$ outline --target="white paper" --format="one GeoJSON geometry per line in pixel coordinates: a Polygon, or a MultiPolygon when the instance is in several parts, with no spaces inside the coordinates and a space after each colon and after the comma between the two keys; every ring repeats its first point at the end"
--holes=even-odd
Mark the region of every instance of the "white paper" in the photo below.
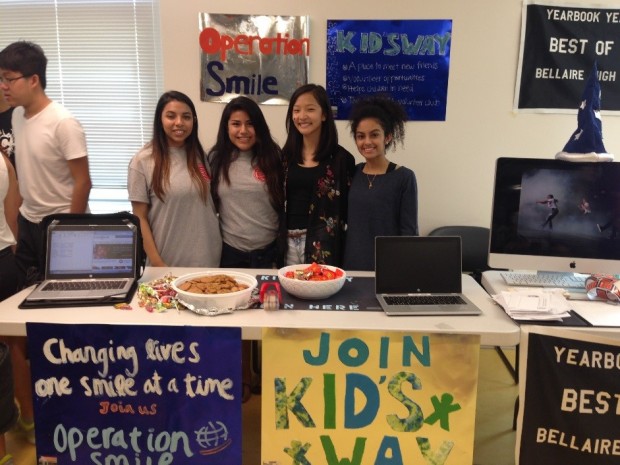
{"type": "Polygon", "coordinates": [[[563,289],[547,288],[519,288],[508,291],[504,291],[499,294],[493,296],[494,300],[503,307],[507,314],[514,319],[523,320],[560,320],[563,318],[571,317],[569,311],[571,307],[565,297],[563,289]]]}

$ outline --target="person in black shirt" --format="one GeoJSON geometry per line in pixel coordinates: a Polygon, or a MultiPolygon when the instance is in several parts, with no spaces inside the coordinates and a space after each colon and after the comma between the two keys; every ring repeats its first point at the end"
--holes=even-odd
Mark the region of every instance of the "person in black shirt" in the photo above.
{"type": "Polygon", "coordinates": [[[0,146],[15,168],[14,146],[15,147],[11,121],[14,108],[12,107],[6,101],[2,89],[0,89],[0,146]]]}
{"type": "Polygon", "coordinates": [[[338,144],[338,135],[326,90],[321,85],[307,84],[298,88],[291,97],[286,117],[287,139],[282,150],[285,168],[286,223],[288,239],[287,265],[316,262],[329,265],[342,266],[347,216],[348,191],[355,166],[355,159],[350,153],[338,144]]]}
{"type": "Polygon", "coordinates": [[[546,205],[549,209],[549,213],[546,218],[542,225],[542,229],[548,226],[551,231],[553,228],[553,219],[558,215],[559,211],[558,206],[559,200],[551,194],[549,194],[546,199],[535,202],[537,203],[546,205]]]}

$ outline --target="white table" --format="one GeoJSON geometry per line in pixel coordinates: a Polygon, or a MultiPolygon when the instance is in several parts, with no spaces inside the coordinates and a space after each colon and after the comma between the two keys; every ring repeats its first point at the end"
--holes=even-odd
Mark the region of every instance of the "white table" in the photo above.
{"type": "MultiPolygon", "coordinates": [[[[468,275],[463,275],[463,293],[483,311],[479,316],[409,316],[389,317],[380,311],[273,310],[267,311],[260,309],[240,310],[233,313],[213,317],[197,315],[189,311],[170,310],[164,313],[150,313],[138,306],[136,296],[132,302],[133,310],[118,310],[110,306],[74,307],[34,309],[19,309],[18,306],[29,290],[25,290],[0,303],[0,335],[26,335],[26,322],[38,322],[68,324],[92,324],[198,326],[241,327],[243,339],[260,339],[262,328],[352,329],[357,330],[408,331],[480,334],[482,345],[495,346],[516,346],[519,341],[519,327],[493,301],[480,285],[468,275]]],[[[179,276],[201,270],[193,268],[147,268],[141,281],[150,281],[168,274],[179,276]]],[[[276,274],[276,270],[241,270],[234,270],[255,275],[264,274],[276,274]]],[[[352,276],[374,276],[369,272],[352,272],[352,276]]]]}
{"type": "MultiPolygon", "coordinates": [[[[569,300],[572,310],[592,326],[566,327],[573,330],[588,331],[614,338],[616,334],[620,335],[620,305],[609,303],[602,301],[576,300],[569,300]]],[[[483,273],[482,278],[482,284],[489,294],[494,295],[506,290],[510,290],[512,288],[506,284],[499,271],[490,270],[483,273]]]]}
{"type": "MultiPolygon", "coordinates": [[[[557,326],[568,331],[584,331],[609,337],[620,338],[620,306],[599,301],[579,300],[569,300],[572,310],[593,326],[557,326]]],[[[519,288],[508,286],[502,277],[500,271],[491,270],[483,272],[482,277],[482,285],[487,292],[492,295],[498,294],[503,291],[519,288]]],[[[515,366],[511,367],[510,363],[499,347],[496,347],[499,354],[512,375],[517,384],[519,381],[519,365],[520,353],[518,347],[515,354],[515,366]]],[[[513,430],[516,430],[518,399],[517,397],[513,422],[513,430]]]]}

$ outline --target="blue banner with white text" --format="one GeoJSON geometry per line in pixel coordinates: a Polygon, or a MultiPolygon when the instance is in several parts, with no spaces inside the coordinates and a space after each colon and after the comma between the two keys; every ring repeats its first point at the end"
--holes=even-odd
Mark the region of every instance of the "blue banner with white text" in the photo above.
{"type": "Polygon", "coordinates": [[[241,465],[241,332],[239,328],[97,325],[71,325],[28,323],[27,328],[32,373],[38,464],[139,464],[180,465],[203,464],[241,465]]]}
{"type": "Polygon", "coordinates": [[[446,117],[447,96],[452,29],[452,20],[327,20],[327,89],[336,119],[347,119],[353,102],[360,97],[377,94],[389,95],[403,105],[411,121],[444,121],[446,117]]]}

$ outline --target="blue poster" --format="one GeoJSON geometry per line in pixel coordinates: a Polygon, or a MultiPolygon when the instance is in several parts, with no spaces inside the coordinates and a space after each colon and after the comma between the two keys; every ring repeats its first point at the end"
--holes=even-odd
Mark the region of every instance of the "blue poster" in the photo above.
{"type": "Polygon", "coordinates": [[[448,82],[452,29],[452,20],[327,20],[327,90],[331,100],[336,119],[347,119],[353,102],[359,97],[377,94],[389,95],[403,105],[411,121],[444,121],[446,116],[448,82]]]}
{"type": "Polygon", "coordinates": [[[33,385],[38,463],[52,464],[183,465],[200,464],[241,465],[241,328],[94,325],[68,325],[28,323],[27,328],[33,385]]]}

